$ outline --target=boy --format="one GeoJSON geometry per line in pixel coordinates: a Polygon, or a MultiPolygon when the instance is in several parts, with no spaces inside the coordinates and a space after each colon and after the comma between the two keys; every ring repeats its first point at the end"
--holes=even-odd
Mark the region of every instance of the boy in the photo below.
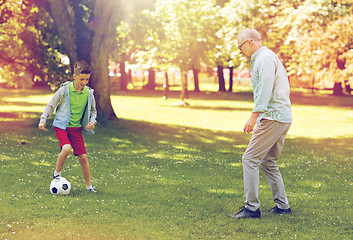
{"type": "Polygon", "coordinates": [[[38,126],[39,130],[45,130],[46,121],[56,109],[55,119],[54,117],[53,127],[60,144],[61,151],[58,157],[55,172],[54,170],[53,178],[61,176],[61,170],[72,148],[75,156],[77,156],[80,162],[85,180],[87,190],[91,192],[96,192],[91,183],[90,170],[82,134],[82,130],[89,134],[94,134],[93,129],[96,122],[96,118],[97,114],[95,100],[92,89],[86,86],[89,80],[91,74],[91,70],[88,64],[84,61],[78,61],[74,67],[73,82],[68,81],[62,84],[58,91],[54,95],[46,107],[40,118],[40,122],[38,126]]]}

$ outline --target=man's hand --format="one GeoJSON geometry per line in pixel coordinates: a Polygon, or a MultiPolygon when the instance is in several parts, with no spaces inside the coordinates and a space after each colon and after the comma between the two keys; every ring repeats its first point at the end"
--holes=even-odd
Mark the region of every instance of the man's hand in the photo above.
{"type": "Polygon", "coordinates": [[[94,124],[91,122],[89,122],[87,126],[86,126],[89,131],[92,131],[94,127],[94,124]]]}
{"type": "Polygon", "coordinates": [[[246,123],[243,129],[244,133],[249,133],[253,131],[256,124],[257,118],[259,116],[260,112],[253,112],[250,117],[248,121],[246,123]]]}
{"type": "Polygon", "coordinates": [[[40,130],[44,131],[46,126],[46,123],[44,122],[40,122],[38,126],[39,130],[40,130]]]}

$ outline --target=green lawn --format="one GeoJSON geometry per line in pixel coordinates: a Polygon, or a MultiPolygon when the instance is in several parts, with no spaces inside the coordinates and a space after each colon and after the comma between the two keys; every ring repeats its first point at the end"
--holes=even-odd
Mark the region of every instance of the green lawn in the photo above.
{"type": "Polygon", "coordinates": [[[244,202],[241,157],[251,136],[242,133],[242,129],[252,110],[252,97],[250,93],[240,92],[235,94],[210,92],[190,93],[189,107],[177,107],[178,93],[171,92],[169,100],[163,100],[161,91],[152,92],[134,91],[114,93],[112,97],[113,106],[119,117],[118,121],[105,126],[98,123],[95,136],[85,136],[93,181],[99,194],[93,194],[86,192],[80,165],[74,156],[70,156],[64,167],[63,174],[72,184],[71,194],[67,196],[52,196],[49,192],[49,186],[59,150],[57,140],[51,127],[52,119],[48,121],[48,131],[42,132],[36,128],[41,113],[52,94],[39,91],[9,90],[0,89],[0,182],[0,239],[259,239],[350,239],[353,234],[353,173],[352,169],[353,163],[353,97],[339,97],[312,95],[298,92],[292,94],[294,122],[290,131],[279,163],[285,183],[293,214],[282,216],[266,215],[266,211],[274,206],[265,176],[261,172],[260,185],[260,195],[262,218],[241,220],[227,218],[228,214],[237,212],[244,202]]]}

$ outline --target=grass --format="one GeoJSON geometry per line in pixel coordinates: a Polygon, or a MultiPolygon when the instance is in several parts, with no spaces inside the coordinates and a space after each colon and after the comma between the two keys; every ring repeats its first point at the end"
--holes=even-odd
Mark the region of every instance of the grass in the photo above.
{"type": "Polygon", "coordinates": [[[16,90],[6,91],[0,89],[0,169],[0,239],[251,239],[350,239],[353,234],[353,213],[352,202],[353,174],[352,170],[353,110],[353,99],[349,97],[336,97],[296,93],[292,95],[294,121],[279,162],[293,214],[282,216],[265,215],[266,211],[274,206],[266,179],[262,173],[260,179],[260,198],[263,215],[260,220],[249,219],[241,221],[227,218],[228,213],[235,213],[244,203],[241,157],[248,143],[250,135],[243,134],[241,130],[252,109],[252,95],[245,92],[235,94],[210,92],[190,93],[189,107],[176,107],[178,93],[171,91],[169,100],[162,100],[162,92],[131,91],[113,93],[112,102],[120,120],[105,126],[98,123],[94,137],[85,135],[85,139],[93,181],[99,193],[94,195],[86,192],[80,165],[74,157],[70,156],[64,167],[63,174],[72,184],[71,194],[67,196],[52,196],[49,192],[49,186],[59,150],[55,134],[50,128],[52,120],[48,121],[48,131],[42,132],[36,129],[40,113],[53,94],[39,91],[16,90]]]}

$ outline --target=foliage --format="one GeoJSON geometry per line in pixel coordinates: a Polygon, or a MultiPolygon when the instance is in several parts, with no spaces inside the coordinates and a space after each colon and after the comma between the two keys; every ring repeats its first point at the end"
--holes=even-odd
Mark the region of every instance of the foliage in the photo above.
{"type": "Polygon", "coordinates": [[[141,56],[143,60],[149,67],[166,68],[169,66],[179,67],[182,71],[190,70],[193,68],[200,69],[201,62],[208,60],[207,52],[212,51],[215,47],[215,36],[220,18],[216,13],[218,9],[212,1],[197,0],[189,1],[180,0],[176,1],[156,1],[155,6],[155,10],[146,11],[134,17],[133,33],[137,44],[142,47],[143,53],[141,56]]]}
{"type": "Polygon", "coordinates": [[[280,57],[286,66],[290,75],[304,76],[309,75],[319,83],[319,87],[325,87],[332,86],[335,81],[341,82],[352,79],[351,59],[352,49],[352,44],[351,22],[352,16],[349,10],[352,4],[350,1],[315,0],[299,1],[265,0],[245,2],[234,0],[226,4],[224,8],[226,12],[233,13],[228,15],[229,22],[236,26],[237,31],[248,27],[258,29],[266,46],[275,51],[280,57]]]}
{"type": "Polygon", "coordinates": [[[130,58],[131,60],[136,62],[141,69],[160,68],[164,69],[170,66],[169,58],[166,37],[163,28],[162,21],[156,17],[156,14],[150,10],[146,10],[139,13],[134,14],[129,22],[131,37],[134,41],[134,48],[135,52],[134,57],[130,58]]]}
{"type": "Polygon", "coordinates": [[[65,78],[68,71],[67,67],[61,62],[59,51],[61,50],[60,41],[58,38],[47,13],[41,11],[29,1],[20,1],[8,0],[2,2],[0,6],[1,13],[0,36],[0,65],[2,69],[0,72],[0,78],[11,86],[17,87],[30,86],[35,82],[47,82],[53,85],[65,78]]]}
{"type": "MultiPolygon", "coordinates": [[[[177,67],[185,71],[192,69],[199,69],[203,63],[208,67],[222,66],[240,68],[249,67],[249,63],[244,58],[236,47],[236,35],[244,28],[257,28],[262,36],[264,44],[277,53],[285,65],[290,75],[304,77],[309,76],[318,87],[332,86],[333,82],[353,81],[352,44],[352,33],[351,29],[353,9],[352,0],[251,0],[247,1],[233,0],[208,1],[204,0],[173,0],[115,1],[98,0],[28,1],[1,0],[0,5],[0,28],[1,34],[0,43],[1,49],[0,62],[3,69],[0,74],[16,86],[25,74],[32,80],[48,81],[53,84],[67,78],[68,69],[61,63],[60,54],[68,55],[72,65],[78,59],[86,59],[89,63],[92,53],[95,58],[101,57],[97,62],[102,62],[106,57],[105,49],[117,62],[124,58],[133,63],[137,63],[143,68],[158,68],[166,70],[171,67],[177,67]],[[90,52],[91,46],[101,46],[102,49],[90,52]],[[108,19],[112,20],[109,25],[101,25],[108,19]]],[[[105,76],[107,70],[97,70],[105,76]]]]}
{"type": "Polygon", "coordinates": [[[352,77],[347,73],[352,72],[350,58],[352,50],[352,41],[353,35],[351,29],[352,19],[352,15],[348,14],[346,10],[348,5],[337,4],[331,1],[321,1],[313,2],[307,1],[292,12],[290,18],[295,19],[294,26],[289,35],[287,41],[294,43],[294,51],[291,59],[288,63],[290,73],[294,73],[298,75],[303,75],[310,74],[314,76],[316,81],[320,82],[323,86],[327,86],[335,82],[342,82],[352,77]]]}

